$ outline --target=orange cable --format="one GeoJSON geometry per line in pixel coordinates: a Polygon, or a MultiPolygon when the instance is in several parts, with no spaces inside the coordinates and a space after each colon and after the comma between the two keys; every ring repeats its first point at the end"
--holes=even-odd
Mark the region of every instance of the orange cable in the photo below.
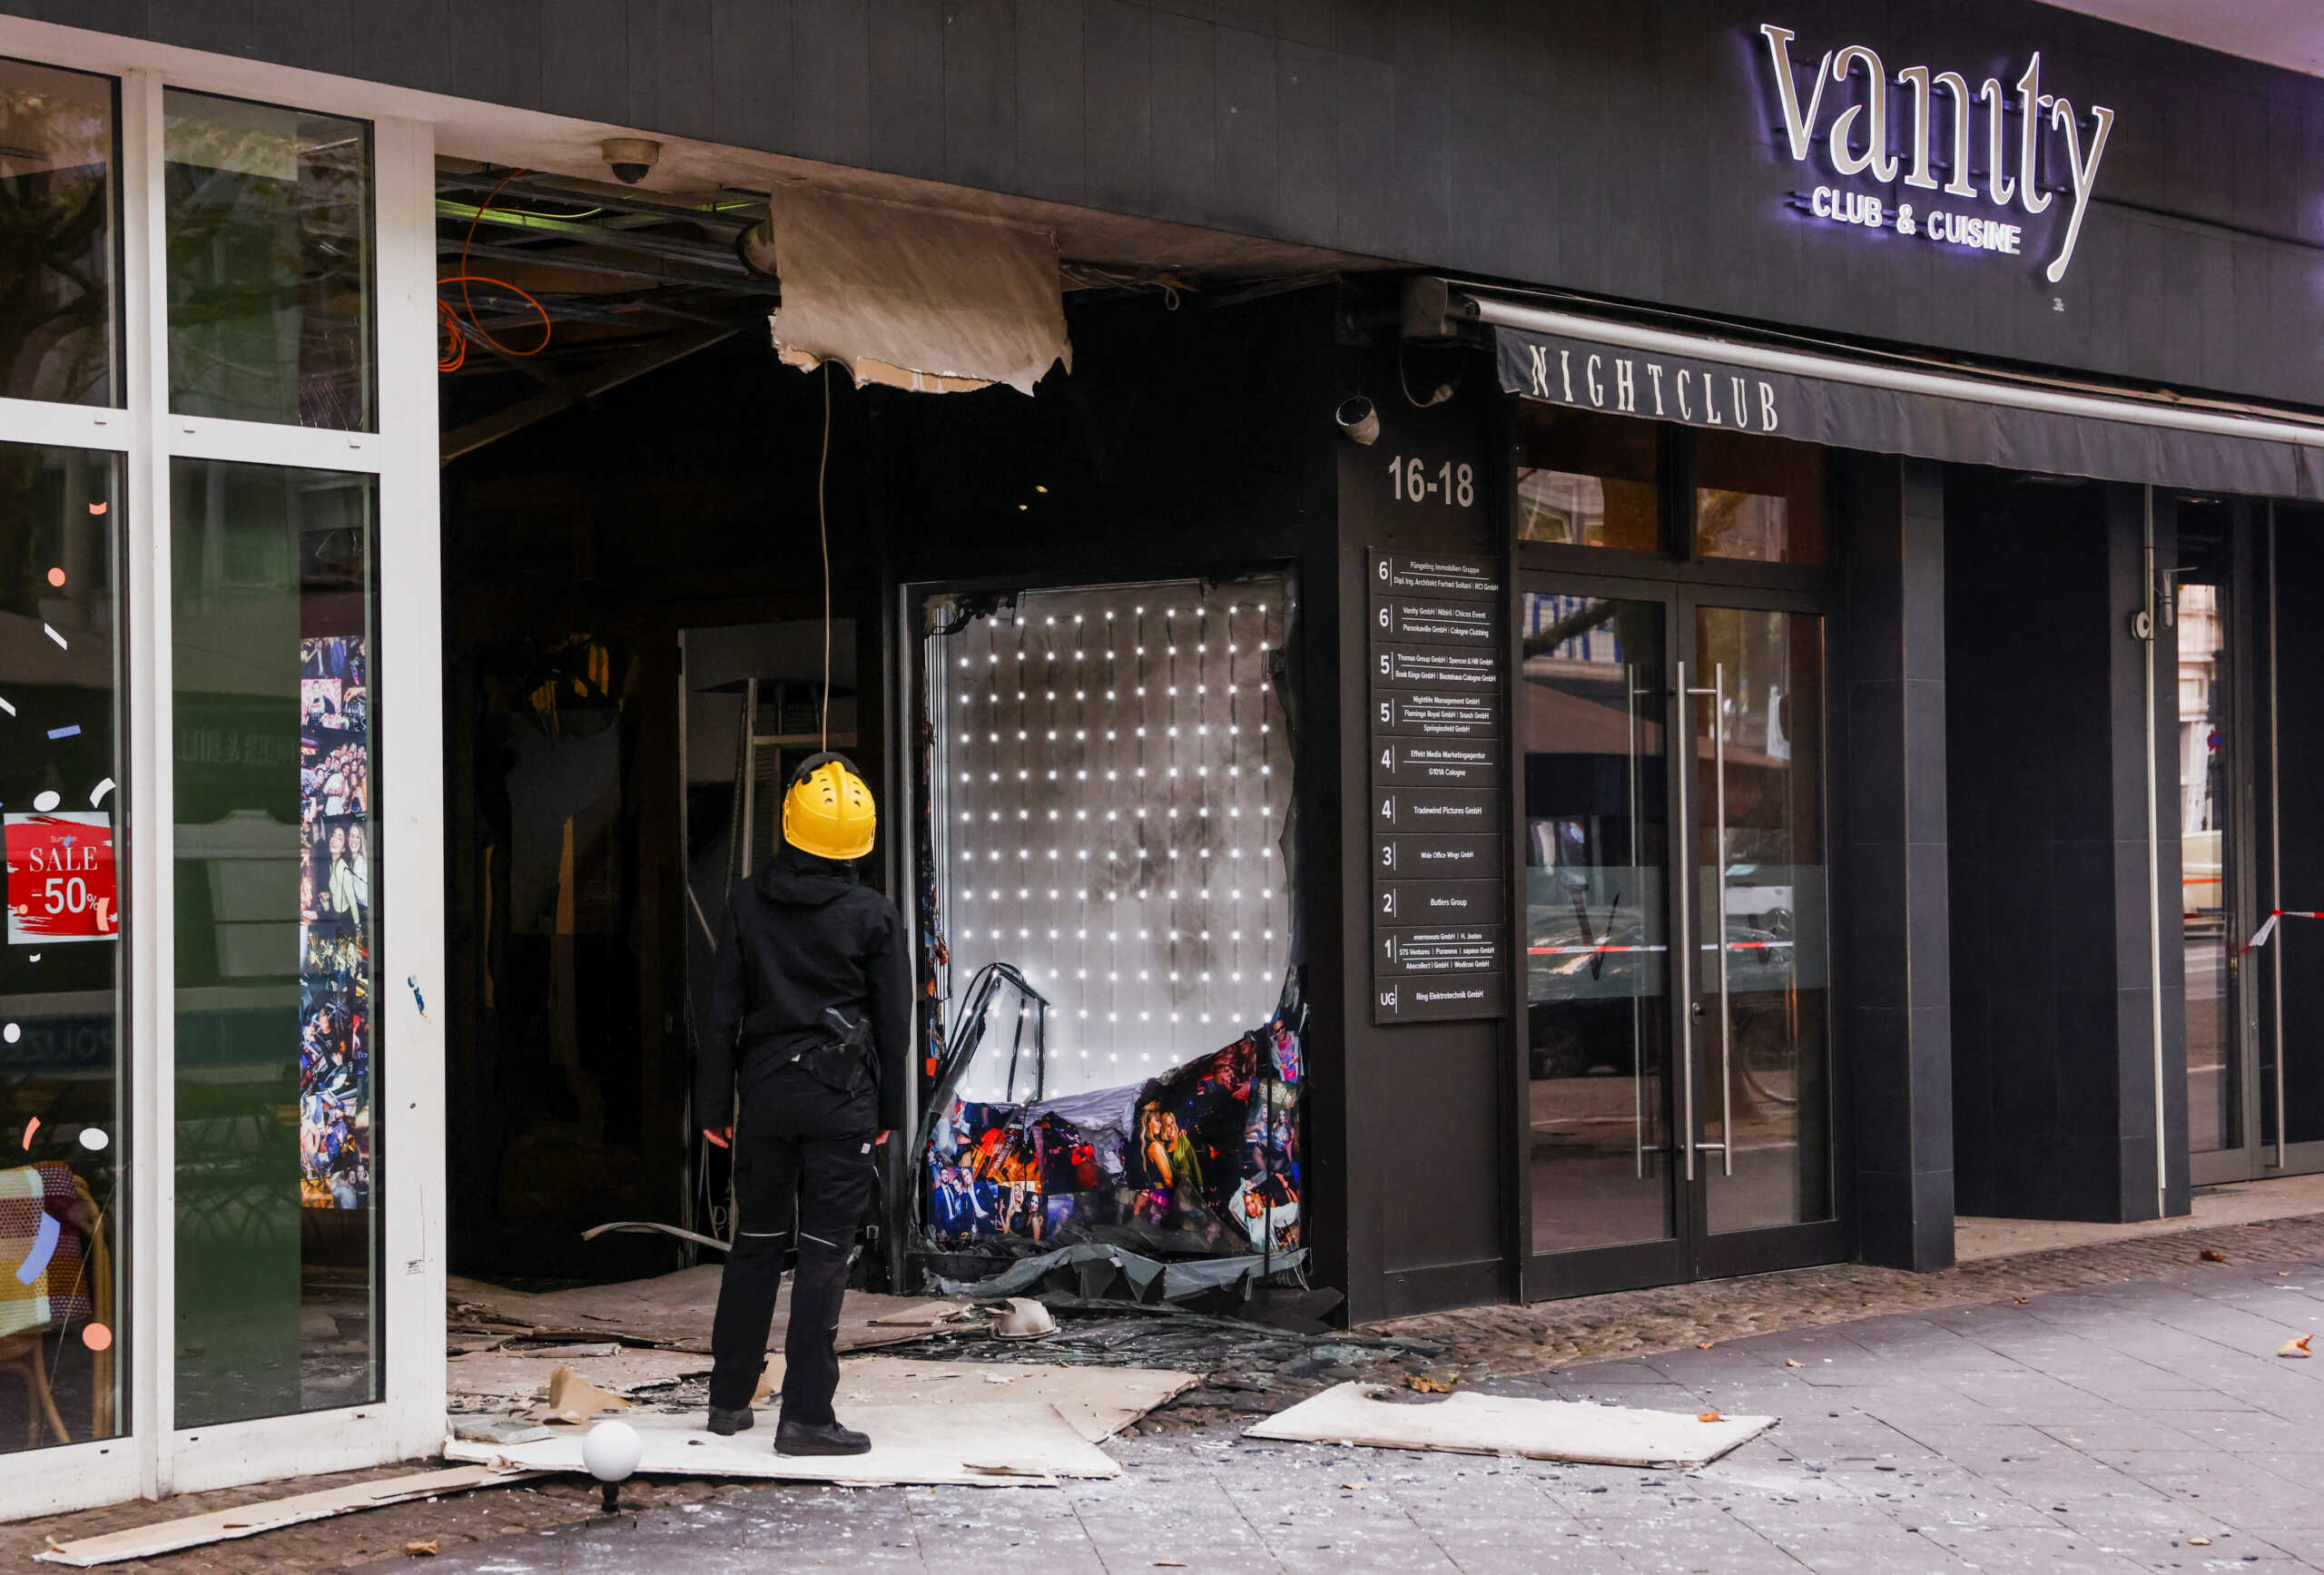
{"type": "Polygon", "coordinates": [[[458,370],[464,363],[468,342],[460,325],[458,315],[450,303],[439,298],[438,303],[441,326],[448,340],[448,347],[439,358],[438,366],[439,374],[448,374],[458,370]]]}
{"type": "MultiPolygon", "coordinates": [[[[513,168],[498,182],[473,215],[463,240],[459,274],[439,279],[438,285],[459,283],[462,287],[462,305],[467,313],[468,328],[492,349],[511,359],[527,359],[546,350],[553,335],[553,321],[546,308],[531,294],[506,281],[468,272],[471,245],[478,225],[501,191],[517,177],[527,172],[523,168],[513,168]],[[525,299],[541,316],[545,332],[539,344],[527,350],[517,350],[504,345],[483,328],[476,314],[468,288],[471,282],[486,282],[508,290],[525,299]]],[[[455,337],[463,340],[457,352],[439,359],[439,371],[456,370],[464,361],[466,330],[461,328],[458,315],[439,297],[439,305],[455,337]]]]}
{"type": "Polygon", "coordinates": [[[472,309],[468,321],[470,327],[487,343],[505,355],[518,359],[537,355],[547,348],[553,332],[553,321],[546,307],[530,293],[508,281],[487,276],[460,274],[438,280],[439,284],[462,283],[465,297],[467,285],[471,282],[485,282],[507,290],[520,297],[540,315],[544,325],[544,336],[541,342],[529,349],[517,350],[501,344],[477,322],[472,309]]]}

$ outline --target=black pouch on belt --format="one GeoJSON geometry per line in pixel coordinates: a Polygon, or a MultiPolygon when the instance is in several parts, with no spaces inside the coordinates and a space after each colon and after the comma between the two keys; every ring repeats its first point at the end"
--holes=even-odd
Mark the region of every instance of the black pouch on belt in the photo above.
{"type": "Polygon", "coordinates": [[[839,1009],[832,1007],[824,1011],[824,1022],[833,1037],[808,1047],[794,1057],[795,1064],[819,1085],[843,1096],[854,1096],[872,1088],[877,1081],[869,1019],[851,1024],[839,1009]]]}

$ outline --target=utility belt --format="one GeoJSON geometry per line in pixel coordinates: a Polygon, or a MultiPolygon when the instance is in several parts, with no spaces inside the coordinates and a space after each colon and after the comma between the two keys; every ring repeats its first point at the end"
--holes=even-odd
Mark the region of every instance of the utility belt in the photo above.
{"type": "Polygon", "coordinates": [[[869,1019],[851,1023],[838,1008],[827,1008],[821,1026],[812,1029],[774,1029],[761,1036],[752,1032],[757,1025],[746,1020],[743,1036],[771,1040],[782,1034],[799,1036],[793,1046],[771,1051],[766,1069],[771,1073],[795,1067],[818,1084],[840,1096],[852,1097],[877,1088],[878,1070],[869,1019]]]}

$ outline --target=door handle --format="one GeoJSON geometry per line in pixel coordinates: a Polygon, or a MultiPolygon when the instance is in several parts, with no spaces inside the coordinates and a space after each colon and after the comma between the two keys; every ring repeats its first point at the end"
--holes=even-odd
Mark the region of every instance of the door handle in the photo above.
{"type": "MultiPolygon", "coordinates": [[[[1733,1137],[1731,1117],[1731,1018],[1725,900],[1725,838],[1727,824],[1724,739],[1724,669],[1722,662],[1714,665],[1714,685],[1683,690],[1686,695],[1711,698],[1711,729],[1714,746],[1714,836],[1709,864],[1715,872],[1718,899],[1714,937],[1719,1009],[1718,1035],[1722,1139],[1719,1143],[1699,1142],[1695,1147],[1722,1154],[1722,1174],[1732,1176],[1733,1137]]],[[[1691,748],[1682,779],[1690,774],[1694,764],[1691,748]]],[[[1700,1015],[1701,1002],[1695,999],[1690,1015],[1700,1015]]],[[[1690,960],[1700,950],[1689,939],[1690,960]]]]}
{"type": "MultiPolygon", "coordinates": [[[[1638,686],[1636,664],[1624,664],[1628,738],[1628,790],[1632,861],[1642,868],[1640,763],[1639,708],[1640,697],[1649,692],[1638,686]]],[[[1631,1009],[1633,1029],[1633,1117],[1634,1172],[1641,1180],[1645,1174],[1644,1091],[1647,1066],[1644,1040],[1643,999],[1634,1000],[1631,1009]]],[[[1646,939],[1641,924],[1641,941],[1646,939]]]]}
{"type": "MultiPolygon", "coordinates": [[[[1679,1118],[1677,1132],[1686,1181],[1695,1179],[1696,1130],[1694,1110],[1693,1023],[1700,1010],[1700,1002],[1694,1000],[1695,947],[1690,919],[1692,876],[1683,855],[1692,831],[1689,790],[1693,761],[1678,762],[1674,774],[1678,789],[1677,867],[1678,923],[1672,937],[1674,956],[1685,960],[1673,973],[1674,982],[1688,994],[1690,1009],[1679,1014],[1679,1118]]],[[[1683,723],[1684,698],[1694,692],[1688,687],[1686,664],[1683,660],[1674,663],[1675,688],[1681,704],[1671,719],[1674,724],[1683,723]]],[[[1666,735],[1666,756],[1679,754],[1666,735]]],[[[1674,726],[1666,730],[1685,736],[1684,726],[1674,726]]]]}

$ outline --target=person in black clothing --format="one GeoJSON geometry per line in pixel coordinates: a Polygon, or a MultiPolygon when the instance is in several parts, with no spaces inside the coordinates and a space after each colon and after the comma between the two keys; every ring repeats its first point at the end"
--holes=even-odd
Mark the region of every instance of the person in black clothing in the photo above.
{"type": "Polygon", "coordinates": [[[752,1426],[751,1399],[762,1373],[786,1242],[795,1239],[798,1258],[788,1324],[777,1453],[847,1455],[869,1449],[866,1436],[839,1425],[831,1406],[838,1374],[834,1339],[856,1227],[870,1197],[876,1150],[903,1121],[911,996],[905,931],[895,906],[860,881],[853,861],[872,851],[875,816],[869,789],[843,756],[813,756],[795,773],[783,811],[783,847],[766,869],[734,887],[717,956],[709,1039],[697,1070],[696,1105],[709,1142],[734,1147],[735,1229],[714,1314],[709,1428],[726,1435],[752,1426]]]}

